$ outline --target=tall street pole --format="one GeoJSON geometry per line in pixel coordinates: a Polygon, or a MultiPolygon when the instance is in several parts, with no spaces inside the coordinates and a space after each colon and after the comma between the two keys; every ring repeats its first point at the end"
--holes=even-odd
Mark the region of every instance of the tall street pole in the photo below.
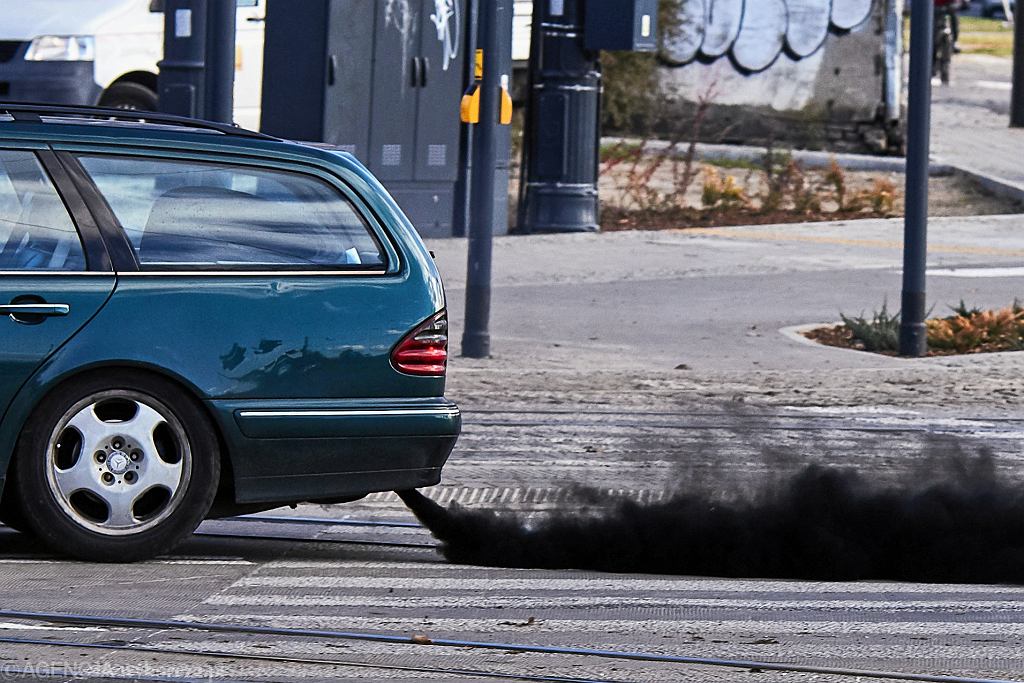
{"type": "Polygon", "coordinates": [[[1015,11],[1013,14],[1014,40],[1011,105],[1010,110],[1010,128],[1024,127],[1024,21],[1018,21],[1019,16],[1024,16],[1024,12],[1019,14],[1015,11]]]}
{"type": "Polygon", "coordinates": [[[900,338],[900,355],[910,357],[923,357],[927,353],[926,314],[926,279],[931,89],[933,50],[934,0],[912,0],[911,17],[907,151],[903,281],[900,338]]]}
{"type": "MultiPolygon", "coordinates": [[[[463,356],[474,358],[487,358],[490,354],[490,336],[489,332],[493,236],[496,214],[496,170],[498,161],[500,116],[504,90],[509,74],[502,74],[502,65],[511,60],[502,59],[502,27],[511,23],[512,0],[488,0],[480,3],[479,26],[480,45],[483,51],[483,67],[480,88],[479,122],[474,123],[470,196],[471,200],[468,245],[465,324],[461,347],[463,356]]],[[[507,201],[507,186],[502,191],[501,201],[507,201]]]]}

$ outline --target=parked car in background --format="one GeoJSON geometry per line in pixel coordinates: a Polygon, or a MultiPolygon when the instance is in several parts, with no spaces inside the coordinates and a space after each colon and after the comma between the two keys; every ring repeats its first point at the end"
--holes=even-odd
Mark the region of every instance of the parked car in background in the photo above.
{"type": "Polygon", "coordinates": [[[447,351],[447,321],[443,288],[432,258],[402,212],[375,178],[350,154],[278,140],[236,127],[147,113],[145,123],[129,111],[0,104],[0,511],[4,521],[35,534],[54,550],[90,560],[128,561],[166,552],[208,516],[266,509],[300,501],[343,502],[374,492],[435,484],[460,431],[459,409],[444,398],[447,351]]]}
{"type": "MultiPolygon", "coordinates": [[[[61,104],[93,105],[155,111],[157,103],[157,64],[163,54],[163,1],[159,0],[25,0],[0,3],[0,101],[43,102],[61,104]]],[[[265,0],[236,0],[238,8],[236,22],[235,120],[245,127],[258,129],[263,55],[263,21],[265,14],[265,0]]]]}

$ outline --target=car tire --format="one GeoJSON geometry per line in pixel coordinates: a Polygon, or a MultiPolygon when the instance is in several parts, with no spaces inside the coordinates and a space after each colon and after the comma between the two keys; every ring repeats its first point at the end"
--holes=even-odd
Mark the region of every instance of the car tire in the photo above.
{"type": "Polygon", "coordinates": [[[124,562],[143,560],[168,551],[194,531],[210,510],[219,482],[220,450],[212,423],[198,403],[172,381],[142,372],[124,370],[92,374],[68,382],[40,402],[23,430],[16,451],[14,473],[21,513],[30,530],[55,551],[93,562],[124,562]]]}
{"type": "Polygon", "coordinates": [[[101,96],[98,105],[104,107],[129,110],[158,111],[158,94],[146,86],[132,82],[122,82],[111,85],[101,96]]]}

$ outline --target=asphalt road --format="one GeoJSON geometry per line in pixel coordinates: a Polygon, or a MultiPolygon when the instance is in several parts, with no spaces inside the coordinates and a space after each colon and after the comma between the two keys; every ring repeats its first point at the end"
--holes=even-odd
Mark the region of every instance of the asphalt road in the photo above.
{"type": "MultiPolygon", "coordinates": [[[[412,635],[480,641],[588,648],[910,672],[1021,678],[1024,587],[860,582],[772,581],[474,567],[446,564],[423,529],[215,521],[202,527],[209,536],[195,537],[171,556],[129,566],[83,564],[52,557],[15,532],[0,532],[0,596],[3,609],[412,635]]],[[[958,420],[898,414],[845,414],[807,409],[765,413],[683,408],[614,415],[577,405],[529,412],[495,406],[469,413],[467,432],[448,475],[453,484],[434,496],[475,508],[502,507],[540,514],[578,505],[567,492],[569,482],[583,483],[608,495],[649,502],[661,501],[679,479],[716,486],[759,485],[810,462],[854,469],[880,480],[906,471],[936,473],[936,434],[958,439],[967,452],[986,445],[995,451],[1001,474],[1015,479],[1021,471],[1018,445],[1024,420],[958,420]]],[[[39,680],[39,673],[202,680],[484,680],[478,675],[455,675],[454,670],[630,681],[751,680],[751,671],[609,660],[556,654],[528,654],[313,638],[49,624],[0,616],[0,674],[12,680],[39,680]],[[4,642],[12,638],[159,648],[168,652],[122,652],[4,642]],[[198,651],[322,661],[306,664],[171,654],[198,651]],[[14,675],[28,668],[37,678],[14,675]]],[[[277,513],[413,522],[392,495],[376,495],[358,505],[277,513]]],[[[832,681],[834,676],[760,672],[756,681],[832,681]]]]}

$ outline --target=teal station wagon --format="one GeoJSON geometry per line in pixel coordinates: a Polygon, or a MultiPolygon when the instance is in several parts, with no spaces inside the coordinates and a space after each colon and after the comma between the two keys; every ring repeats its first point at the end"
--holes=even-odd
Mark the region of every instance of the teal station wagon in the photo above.
{"type": "Polygon", "coordinates": [[[0,518],[38,537],[54,550],[94,561],[131,561],[167,551],[207,517],[260,510],[302,501],[345,502],[375,491],[407,489],[435,484],[460,432],[460,411],[444,397],[448,324],[442,285],[429,253],[397,205],[361,164],[348,154],[271,138],[235,127],[155,114],[85,108],[0,105],[0,518]]]}

